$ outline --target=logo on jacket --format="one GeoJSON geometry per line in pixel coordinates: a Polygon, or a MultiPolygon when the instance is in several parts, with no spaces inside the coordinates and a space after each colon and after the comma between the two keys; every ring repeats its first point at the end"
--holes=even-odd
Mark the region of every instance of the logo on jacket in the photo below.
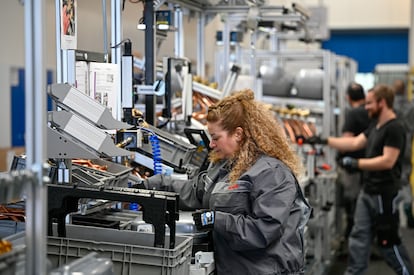
{"type": "Polygon", "coordinates": [[[235,190],[239,188],[239,184],[238,183],[234,183],[228,186],[228,190],[235,190]]]}

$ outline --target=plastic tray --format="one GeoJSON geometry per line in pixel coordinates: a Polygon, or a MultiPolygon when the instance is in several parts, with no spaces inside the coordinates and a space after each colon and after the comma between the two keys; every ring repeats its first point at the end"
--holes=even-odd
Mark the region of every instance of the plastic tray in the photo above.
{"type": "MultiPolygon", "coordinates": [[[[131,231],[99,228],[67,224],[66,229],[67,237],[64,238],[48,236],[47,253],[53,269],[70,263],[93,252],[97,252],[100,258],[108,258],[113,262],[114,268],[114,274],[131,275],[137,274],[154,275],[189,275],[191,259],[192,243],[192,237],[176,236],[176,245],[174,249],[153,247],[154,239],[154,235],[150,233],[143,233],[131,231]]],[[[8,238],[14,244],[22,243],[22,239],[25,235],[21,232],[8,238]]],[[[166,236],[166,247],[169,243],[168,236],[166,236]]]]}
{"type": "MultiPolygon", "coordinates": [[[[168,275],[188,275],[191,260],[192,238],[176,236],[176,247],[173,249],[153,247],[154,238],[153,234],[98,228],[81,226],[67,225],[67,238],[51,237],[48,238],[48,256],[52,263],[52,266],[59,266],[77,258],[83,257],[93,251],[99,252],[99,256],[111,259],[114,264],[114,268],[115,274],[134,274],[159,275],[163,274],[168,275]]],[[[164,243],[169,244],[168,240],[164,243]]]]}
{"type": "MultiPolygon", "coordinates": [[[[168,275],[189,275],[189,265],[191,261],[192,239],[188,237],[176,237],[176,247],[173,249],[153,247],[154,239],[154,234],[129,231],[98,228],[72,225],[67,225],[67,238],[49,237],[48,242],[48,256],[52,263],[52,266],[58,266],[68,263],[68,261],[84,256],[92,251],[98,252],[100,257],[110,258],[114,264],[115,274],[134,274],[159,275],[163,274],[168,275]]],[[[170,242],[166,239],[166,246],[170,242]]]]}
{"type": "Polygon", "coordinates": [[[95,185],[98,184],[104,184],[110,186],[114,186],[127,187],[128,183],[128,178],[129,172],[133,169],[123,165],[109,161],[100,159],[89,160],[94,164],[107,167],[106,171],[95,169],[93,168],[75,164],[73,164],[73,173],[79,180],[83,180],[87,183],[95,185]]]}

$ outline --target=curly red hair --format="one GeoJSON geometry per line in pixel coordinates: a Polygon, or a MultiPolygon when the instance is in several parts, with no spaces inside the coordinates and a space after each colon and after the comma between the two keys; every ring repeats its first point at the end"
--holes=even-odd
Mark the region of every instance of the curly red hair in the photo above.
{"type": "MultiPolygon", "coordinates": [[[[277,120],[272,113],[264,104],[254,100],[254,93],[250,90],[245,90],[235,93],[221,100],[214,105],[209,107],[206,121],[212,123],[219,122],[223,129],[229,132],[229,134],[233,134],[237,127],[243,128],[243,136],[239,150],[230,161],[232,162],[232,170],[230,173],[230,180],[235,181],[255,163],[259,156],[264,154],[279,159],[289,167],[296,176],[302,171],[302,165],[300,160],[295,151],[292,149],[284,132],[277,120]]],[[[214,154],[212,154],[210,159],[215,160],[214,154]]]]}

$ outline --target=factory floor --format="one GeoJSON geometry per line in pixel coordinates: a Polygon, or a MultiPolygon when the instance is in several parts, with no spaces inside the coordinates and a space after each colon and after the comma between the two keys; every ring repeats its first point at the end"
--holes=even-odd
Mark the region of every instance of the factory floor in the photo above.
{"type": "MultiPolygon", "coordinates": [[[[373,253],[367,270],[365,275],[386,275],[395,274],[391,268],[386,264],[384,260],[375,253],[373,253]]],[[[412,263],[414,264],[414,228],[401,227],[401,231],[402,239],[409,254],[411,258],[412,263]]],[[[344,273],[347,263],[347,259],[346,255],[339,255],[333,263],[329,269],[326,275],[340,275],[344,273]]]]}

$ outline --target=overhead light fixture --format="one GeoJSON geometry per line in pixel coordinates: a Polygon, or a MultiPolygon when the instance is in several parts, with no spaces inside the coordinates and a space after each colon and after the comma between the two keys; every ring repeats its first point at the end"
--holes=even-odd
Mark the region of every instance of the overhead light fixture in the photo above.
{"type": "Polygon", "coordinates": [[[170,26],[167,24],[157,24],[157,29],[162,30],[169,30],[170,26]]]}
{"type": "Polygon", "coordinates": [[[146,25],[142,23],[138,23],[140,24],[137,24],[137,29],[141,30],[145,30],[146,29],[146,25]]]}
{"type": "Polygon", "coordinates": [[[137,29],[141,30],[145,30],[146,26],[145,23],[144,16],[143,16],[138,20],[137,29]]]}
{"type": "MultiPolygon", "coordinates": [[[[169,10],[161,10],[156,12],[155,16],[156,18],[155,22],[156,26],[157,31],[158,30],[162,30],[166,31],[170,30],[174,30],[174,27],[172,26],[171,11],[169,10]]],[[[146,28],[144,16],[139,19],[137,26],[137,29],[141,30],[145,30],[146,28]]]]}
{"type": "MultiPolygon", "coordinates": [[[[172,27],[166,24],[158,24],[156,25],[158,30],[163,30],[168,31],[166,30],[174,29],[172,27]]],[[[144,30],[146,29],[146,25],[142,23],[138,23],[140,24],[137,24],[137,29],[140,30],[144,30]]]]}

